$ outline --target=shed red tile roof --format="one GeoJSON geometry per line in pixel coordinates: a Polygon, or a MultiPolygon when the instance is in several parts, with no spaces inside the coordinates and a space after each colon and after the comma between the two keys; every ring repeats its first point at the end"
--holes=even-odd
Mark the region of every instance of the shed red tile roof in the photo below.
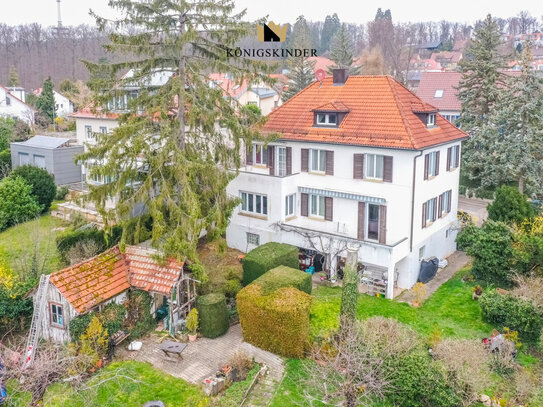
{"type": "Polygon", "coordinates": [[[389,76],[350,76],[343,86],[334,85],[331,77],[325,78],[322,83],[314,82],[271,113],[263,129],[264,134],[280,133],[279,139],[301,141],[408,149],[421,149],[431,146],[466,138],[467,135],[438,114],[436,118],[437,127],[428,129],[415,112],[436,112],[435,107],[421,100],[401,84],[389,76]],[[351,109],[337,128],[314,127],[314,109],[333,101],[341,103],[351,109]]]}
{"type": "Polygon", "coordinates": [[[443,111],[461,111],[461,104],[457,96],[457,90],[461,77],[461,73],[457,72],[422,72],[421,79],[415,95],[425,102],[433,105],[443,111]],[[436,90],[443,90],[443,94],[442,97],[435,97],[436,93],[436,90]]]}
{"type": "Polygon", "coordinates": [[[169,260],[162,266],[152,257],[156,251],[135,246],[127,246],[125,253],[121,253],[118,246],[116,246],[90,259],[51,274],[50,281],[76,310],[80,314],[87,312],[96,306],[116,296],[131,287],[168,296],[174,284],[180,276],[183,264],[174,260],[169,260]]]}

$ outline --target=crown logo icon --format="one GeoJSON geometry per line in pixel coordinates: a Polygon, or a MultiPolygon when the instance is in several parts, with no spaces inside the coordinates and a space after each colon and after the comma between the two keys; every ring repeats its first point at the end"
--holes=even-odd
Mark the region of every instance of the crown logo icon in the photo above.
{"type": "Polygon", "coordinates": [[[287,27],[287,23],[282,26],[280,24],[276,24],[270,20],[270,23],[257,26],[258,38],[259,42],[284,42],[286,39],[287,27]]]}

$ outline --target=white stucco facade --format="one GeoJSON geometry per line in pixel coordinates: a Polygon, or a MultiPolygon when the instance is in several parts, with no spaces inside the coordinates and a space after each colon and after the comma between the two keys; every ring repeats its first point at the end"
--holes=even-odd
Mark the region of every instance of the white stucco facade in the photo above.
{"type": "Polygon", "coordinates": [[[0,86],[0,117],[14,117],[24,121],[31,126],[32,126],[34,122],[34,118],[35,110],[20,99],[15,95],[9,92],[7,88],[0,86]]]}
{"type": "MultiPolygon", "coordinates": [[[[254,248],[254,235],[258,235],[258,243],[263,244],[272,241],[291,244],[306,249],[312,249],[307,235],[315,236],[311,241],[325,241],[323,249],[334,246],[340,249],[347,243],[359,245],[359,262],[387,270],[389,282],[394,280],[397,287],[409,288],[417,281],[420,267],[419,250],[424,246],[422,258],[435,256],[441,259],[455,252],[455,231],[458,196],[459,168],[447,170],[447,148],[461,145],[458,141],[420,151],[287,141],[270,143],[270,148],[291,147],[291,175],[281,176],[269,175],[270,170],[264,166],[246,165],[241,168],[239,174],[229,185],[227,191],[230,196],[240,198],[242,192],[267,196],[267,215],[242,211],[242,204],[235,209],[226,233],[228,246],[247,252],[254,248]],[[392,182],[372,179],[353,179],[354,154],[374,154],[392,157],[392,182]],[[334,152],[333,175],[302,171],[302,149],[320,149],[334,152]],[[313,215],[302,216],[301,200],[302,193],[328,196],[333,200],[331,221],[313,215]],[[452,191],[450,210],[423,226],[423,204],[431,198],[437,198],[447,191],[452,191]],[[370,239],[368,228],[368,205],[385,206],[384,239],[370,239]],[[425,154],[440,151],[439,175],[425,179],[425,154]],[[363,222],[364,236],[360,240],[359,223],[359,202],[363,202],[366,209],[363,222]],[[295,194],[295,203],[292,214],[286,215],[286,195],[295,194]]],[[[389,284],[387,296],[392,296],[394,286],[389,284]]],[[[330,259],[333,269],[337,259],[330,259]]]]}

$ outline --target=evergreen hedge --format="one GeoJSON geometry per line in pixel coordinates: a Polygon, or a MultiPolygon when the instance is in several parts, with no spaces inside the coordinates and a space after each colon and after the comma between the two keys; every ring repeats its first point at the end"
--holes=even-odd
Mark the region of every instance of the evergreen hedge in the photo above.
{"type": "Polygon", "coordinates": [[[294,268],[299,270],[298,248],[290,245],[273,242],[269,242],[254,249],[245,256],[243,262],[243,284],[247,285],[268,271],[274,268],[282,265],[294,268]]]}
{"type": "Polygon", "coordinates": [[[267,272],[252,282],[261,286],[263,295],[267,295],[275,291],[280,288],[287,287],[293,287],[310,295],[312,290],[312,278],[310,274],[297,269],[285,266],[279,266],[267,272]]]}
{"type": "Polygon", "coordinates": [[[240,291],[237,296],[237,307],[244,340],[263,349],[288,357],[302,357],[309,341],[309,325],[311,298],[311,276],[304,272],[286,267],[278,267],[268,272],[240,291]]]}
{"type": "Polygon", "coordinates": [[[79,242],[88,241],[93,241],[96,245],[100,252],[110,248],[117,244],[121,238],[122,230],[121,226],[114,226],[109,234],[102,230],[95,228],[80,229],[67,231],[57,237],[56,240],[57,249],[62,263],[68,264],[69,260],[67,257],[69,250],[79,242]]]}
{"type": "Polygon", "coordinates": [[[213,293],[197,297],[196,306],[199,317],[199,330],[201,335],[208,338],[215,338],[226,333],[229,327],[229,320],[225,296],[221,293],[213,293]]]}

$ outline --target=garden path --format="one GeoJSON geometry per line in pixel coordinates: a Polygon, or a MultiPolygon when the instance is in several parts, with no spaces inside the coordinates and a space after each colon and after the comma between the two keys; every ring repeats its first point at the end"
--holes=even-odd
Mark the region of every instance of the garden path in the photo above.
{"type": "Polygon", "coordinates": [[[141,361],[150,363],[154,366],[172,375],[183,379],[191,383],[201,384],[204,379],[216,373],[222,365],[226,364],[230,358],[236,351],[241,350],[260,363],[265,363],[269,368],[269,373],[261,383],[265,383],[277,377],[281,378],[284,370],[283,359],[272,353],[263,350],[243,341],[240,324],[229,327],[228,333],[215,339],[201,338],[194,342],[189,342],[187,347],[182,354],[182,360],[174,356],[168,357],[159,349],[159,345],[165,337],[152,334],[142,339],[143,345],[141,351],[126,351],[126,344],[123,348],[116,351],[116,359],[141,361]]]}
{"type": "MultiPolygon", "coordinates": [[[[430,297],[439,287],[450,279],[453,275],[470,261],[470,257],[465,254],[465,252],[457,251],[447,258],[448,264],[444,269],[439,269],[435,277],[426,284],[426,294],[424,298],[424,301],[430,297]]],[[[414,294],[412,288],[399,296],[395,301],[401,302],[412,303],[414,299],[414,294]]]]}

